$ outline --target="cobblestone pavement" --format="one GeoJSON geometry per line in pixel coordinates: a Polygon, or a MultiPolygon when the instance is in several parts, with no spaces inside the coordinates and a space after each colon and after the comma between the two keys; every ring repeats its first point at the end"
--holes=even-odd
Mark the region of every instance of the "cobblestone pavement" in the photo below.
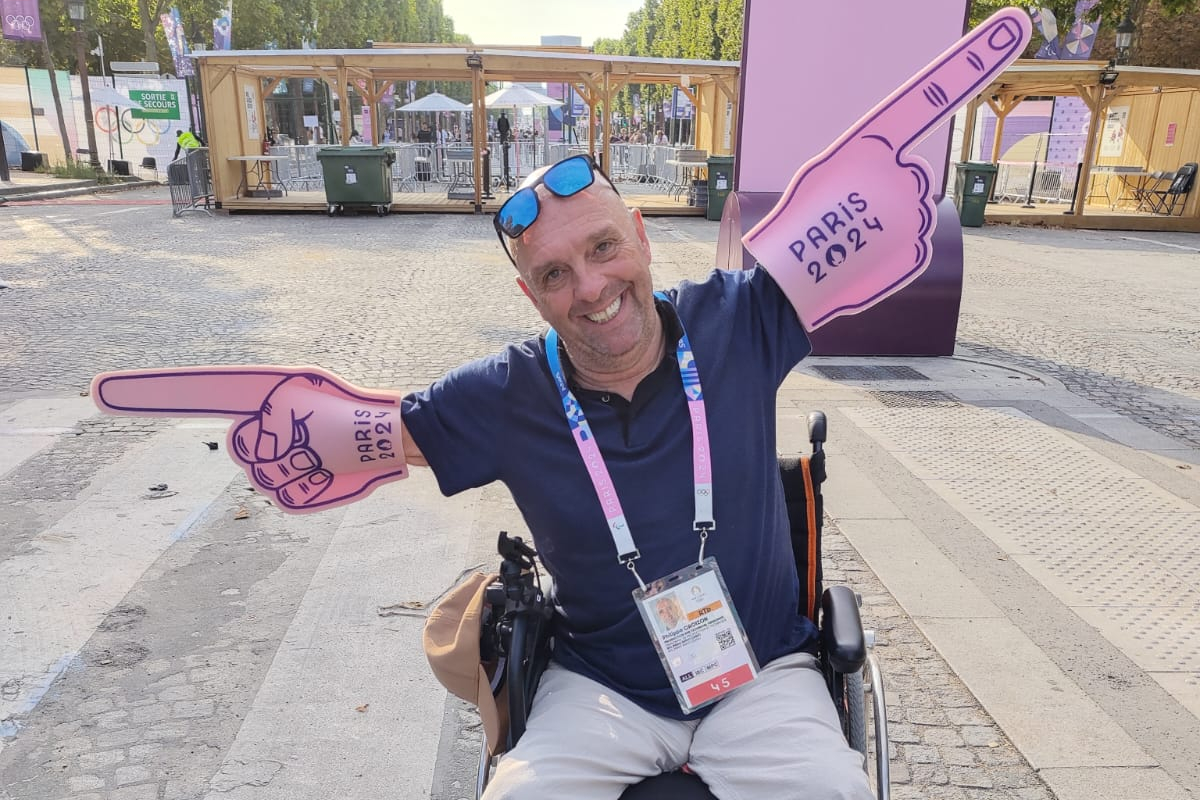
{"type": "Polygon", "coordinates": [[[863,597],[863,626],[877,634],[875,653],[884,679],[888,709],[892,797],[896,800],[1049,800],[1052,796],[1036,773],[983,710],[968,689],[955,676],[837,528],[834,521],[826,517],[822,543],[825,585],[847,585],[863,597]]]}
{"type": "MultiPolygon", "coordinates": [[[[75,396],[104,369],[207,363],[316,363],[363,385],[416,388],[458,363],[538,331],[540,322],[516,286],[487,218],[466,216],[327,217],[312,215],[170,217],[162,207],[74,204],[3,209],[0,216],[9,231],[0,277],[0,361],[0,405],[23,398],[75,396]]],[[[196,798],[269,782],[277,764],[247,764],[239,774],[218,771],[340,517],[338,511],[304,518],[302,524],[274,513],[238,478],[105,616],[80,654],[17,729],[0,723],[0,798],[7,800],[196,798]]],[[[960,335],[963,352],[1036,368],[1065,382],[1074,391],[1188,443],[1200,443],[1199,296],[1162,293],[1159,276],[1196,268],[1199,237],[1145,235],[1174,247],[1103,234],[989,228],[966,235],[967,281],[960,335]],[[1128,262],[1128,280],[1093,277],[1128,262]]],[[[1049,796],[1035,774],[832,526],[827,535],[827,583],[845,581],[864,595],[867,622],[877,630],[890,694],[895,797],[1041,800],[1049,796]]],[[[0,563],[31,548],[31,536],[96,499],[96,475],[151,440],[162,428],[154,421],[89,419],[7,475],[0,485],[0,563]]],[[[700,219],[649,220],[658,284],[702,276],[712,264],[717,226],[700,219]]]]}
{"type": "Polygon", "coordinates": [[[959,352],[1034,369],[1062,381],[1070,391],[1192,446],[1200,446],[1200,284],[1194,279],[1200,264],[1200,235],[1075,231],[1039,231],[999,226],[967,232],[963,308],[959,333],[959,352]]]}

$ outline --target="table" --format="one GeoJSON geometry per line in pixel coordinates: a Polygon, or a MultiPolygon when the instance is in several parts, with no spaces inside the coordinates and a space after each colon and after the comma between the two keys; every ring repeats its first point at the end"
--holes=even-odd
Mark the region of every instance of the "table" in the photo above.
{"type": "Polygon", "coordinates": [[[264,196],[268,198],[286,193],[286,185],[282,182],[273,179],[272,168],[277,169],[277,165],[288,160],[288,155],[245,155],[227,157],[228,161],[241,163],[242,176],[236,194],[245,197],[264,196]]]}
{"type": "Polygon", "coordinates": [[[707,168],[707,159],[698,161],[694,160],[667,160],[664,165],[672,169],[671,185],[669,190],[671,195],[677,199],[686,190],[690,188],[692,180],[697,179],[700,170],[707,168]]]}
{"type": "Polygon", "coordinates": [[[1128,165],[1106,165],[1093,167],[1088,191],[1087,200],[1096,195],[1095,182],[1097,177],[1103,177],[1104,181],[1102,194],[1109,203],[1111,210],[1124,200],[1131,200],[1137,203],[1137,211],[1145,210],[1145,204],[1152,191],[1164,180],[1174,176],[1167,173],[1146,171],[1144,167],[1128,165]],[[1121,188],[1116,199],[1112,198],[1108,192],[1108,179],[1112,177],[1118,177],[1121,181],[1121,188]]]}

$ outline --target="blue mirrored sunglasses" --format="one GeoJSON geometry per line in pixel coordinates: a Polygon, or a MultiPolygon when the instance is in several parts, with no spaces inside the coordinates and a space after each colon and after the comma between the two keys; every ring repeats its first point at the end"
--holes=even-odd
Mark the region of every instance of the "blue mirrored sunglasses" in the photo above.
{"type": "Polygon", "coordinates": [[[554,195],[560,197],[570,197],[593,185],[597,173],[606,178],[589,154],[581,154],[560,161],[549,168],[532,184],[517,191],[502,206],[493,219],[495,229],[506,254],[516,264],[504,238],[517,238],[536,221],[540,210],[540,205],[536,190],[542,184],[554,195]]]}

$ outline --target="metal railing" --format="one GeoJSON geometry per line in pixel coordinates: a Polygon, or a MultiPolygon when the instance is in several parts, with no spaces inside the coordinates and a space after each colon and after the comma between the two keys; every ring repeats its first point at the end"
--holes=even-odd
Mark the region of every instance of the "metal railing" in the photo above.
{"type": "Polygon", "coordinates": [[[167,170],[169,190],[171,195],[173,216],[178,217],[188,210],[202,210],[209,214],[213,198],[208,148],[187,149],[182,157],[170,163],[167,170]]]}
{"type": "Polygon", "coordinates": [[[1078,164],[1053,163],[1010,162],[1000,161],[998,167],[993,198],[1000,203],[1023,203],[1028,202],[1054,204],[1067,204],[1073,201],[1078,164]]]}

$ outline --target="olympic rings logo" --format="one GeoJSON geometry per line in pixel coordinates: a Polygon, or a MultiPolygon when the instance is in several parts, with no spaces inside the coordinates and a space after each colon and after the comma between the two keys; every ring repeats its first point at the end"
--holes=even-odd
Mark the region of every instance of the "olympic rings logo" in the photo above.
{"type": "Polygon", "coordinates": [[[27,34],[32,34],[35,24],[35,18],[31,15],[19,15],[9,14],[4,19],[5,26],[9,29],[27,34]]]}
{"type": "Polygon", "coordinates": [[[136,137],[143,145],[152,146],[160,142],[163,133],[169,129],[169,123],[161,122],[154,120],[133,118],[130,109],[126,108],[118,112],[107,106],[102,106],[94,112],[95,127],[102,133],[107,134],[117,132],[122,144],[128,144],[136,137]]]}

